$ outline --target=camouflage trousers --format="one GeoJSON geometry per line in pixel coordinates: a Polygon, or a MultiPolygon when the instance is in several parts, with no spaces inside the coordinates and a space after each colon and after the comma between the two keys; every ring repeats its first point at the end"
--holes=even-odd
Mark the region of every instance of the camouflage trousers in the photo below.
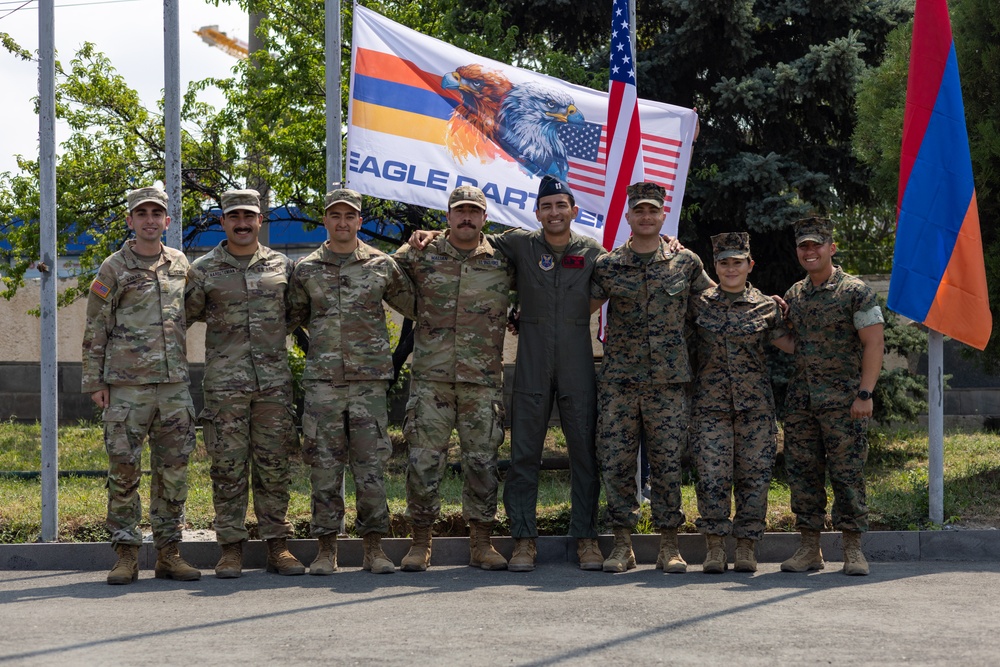
{"type": "Polygon", "coordinates": [[[184,523],[184,507],[187,496],[187,463],[195,444],[194,406],[186,383],[110,386],[110,402],[103,412],[106,451],[109,458],[107,527],[111,534],[112,544],[142,545],[142,534],[138,527],[143,515],[138,490],[141,478],[142,445],[148,435],[151,476],[150,491],[150,520],[156,549],[181,540],[184,523]]]}
{"type": "Polygon", "coordinates": [[[291,406],[291,388],[285,385],[260,391],[206,391],[206,405],[199,417],[203,430],[205,445],[212,462],[210,471],[215,515],[214,526],[219,544],[229,544],[247,540],[246,517],[250,487],[253,492],[253,504],[261,539],[289,537],[293,534],[292,524],[287,520],[290,478],[289,458],[298,447],[298,438],[291,406]]]}
{"type": "Polygon", "coordinates": [[[698,473],[697,500],[700,517],[695,522],[701,533],[713,535],[732,535],[737,538],[761,539],[766,528],[767,499],[776,449],[776,425],[773,411],[766,410],[732,411],[694,408],[692,419],[692,453],[698,473]],[[735,517],[730,521],[731,496],[735,497],[735,517]]]}
{"type": "Polygon", "coordinates": [[[345,509],[341,483],[345,469],[349,464],[356,486],[357,534],[362,535],[372,532],[389,533],[389,516],[384,481],[384,467],[392,452],[387,430],[387,381],[358,381],[337,383],[315,380],[305,381],[305,410],[302,421],[304,441],[303,458],[311,468],[312,508],[311,532],[315,537],[338,533],[345,509]]]}
{"type": "Polygon", "coordinates": [[[868,456],[867,419],[851,419],[849,408],[790,413],[784,421],[784,451],[791,495],[791,509],[796,515],[796,529],[824,530],[827,501],[825,478],[828,471],[835,500],[831,511],[833,527],[840,531],[866,532],[868,528],[868,513],[864,467],[868,456]]]}
{"type": "Polygon", "coordinates": [[[452,430],[457,429],[460,442],[463,480],[463,517],[465,521],[493,522],[496,517],[499,480],[497,469],[497,453],[504,436],[502,389],[473,384],[421,381],[414,379],[411,383],[404,430],[409,447],[406,488],[407,498],[406,516],[415,525],[428,526],[433,524],[440,512],[439,486],[444,473],[452,430]]]}
{"type": "Polygon", "coordinates": [[[645,439],[650,467],[651,505],[652,522],[658,530],[678,528],[686,521],[681,506],[681,458],[686,445],[688,418],[688,401],[684,386],[680,384],[653,384],[647,383],[623,384],[598,382],[598,409],[597,452],[602,468],[609,517],[613,526],[635,528],[639,515],[636,478],[640,430],[645,439]]]}

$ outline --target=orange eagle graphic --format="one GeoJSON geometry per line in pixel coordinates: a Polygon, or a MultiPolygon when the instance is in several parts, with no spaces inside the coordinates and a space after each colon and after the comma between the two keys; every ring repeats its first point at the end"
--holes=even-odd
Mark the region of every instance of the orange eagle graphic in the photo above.
{"type": "Polygon", "coordinates": [[[457,91],[463,102],[454,109],[447,125],[445,144],[450,153],[460,164],[473,157],[477,158],[484,164],[498,158],[513,160],[497,145],[500,131],[498,116],[503,99],[514,85],[500,72],[489,70],[478,64],[469,64],[457,68],[442,77],[441,88],[446,91],[457,91]]]}

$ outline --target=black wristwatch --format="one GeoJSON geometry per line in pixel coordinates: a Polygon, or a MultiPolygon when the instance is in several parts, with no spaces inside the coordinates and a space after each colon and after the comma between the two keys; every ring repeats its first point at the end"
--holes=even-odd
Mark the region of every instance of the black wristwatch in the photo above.
{"type": "Polygon", "coordinates": [[[865,401],[872,399],[873,394],[869,391],[865,390],[860,390],[857,395],[858,398],[865,401]]]}

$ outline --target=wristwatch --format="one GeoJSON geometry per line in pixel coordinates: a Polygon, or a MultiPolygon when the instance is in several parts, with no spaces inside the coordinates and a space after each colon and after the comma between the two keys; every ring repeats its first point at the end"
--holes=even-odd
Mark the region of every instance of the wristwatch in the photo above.
{"type": "Polygon", "coordinates": [[[857,395],[859,399],[866,401],[871,399],[873,395],[872,392],[865,390],[860,390],[857,395]]]}

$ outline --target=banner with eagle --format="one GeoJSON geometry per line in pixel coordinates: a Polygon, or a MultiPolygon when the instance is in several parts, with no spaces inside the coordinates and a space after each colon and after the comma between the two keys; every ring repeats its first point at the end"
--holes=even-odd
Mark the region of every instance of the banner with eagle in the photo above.
{"type": "MultiPolygon", "coordinates": [[[[547,76],[483,58],[397,24],[368,9],[355,5],[347,150],[346,186],[370,195],[443,210],[450,190],[465,183],[479,186],[490,201],[489,220],[507,225],[531,229],[540,227],[534,216],[534,200],[540,179],[548,173],[569,182],[580,208],[573,230],[601,241],[605,222],[605,185],[609,94],[582,87],[547,76]]],[[[697,119],[694,110],[639,99],[645,179],[661,184],[668,190],[666,234],[676,234],[697,119]]]]}

